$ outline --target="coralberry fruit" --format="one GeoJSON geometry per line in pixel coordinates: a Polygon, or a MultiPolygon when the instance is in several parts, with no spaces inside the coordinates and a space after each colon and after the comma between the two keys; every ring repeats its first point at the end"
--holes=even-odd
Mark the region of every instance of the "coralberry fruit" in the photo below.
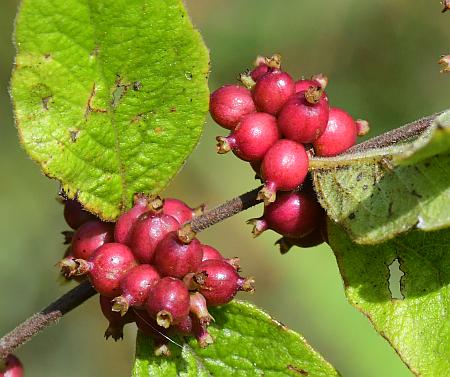
{"type": "Polygon", "coordinates": [[[23,367],[21,363],[17,357],[11,354],[6,357],[4,370],[0,368],[0,377],[22,377],[24,376],[24,372],[23,367]]]}
{"type": "MultiPolygon", "coordinates": [[[[327,126],[329,111],[329,106],[327,101],[320,92],[320,97],[316,103],[310,103],[306,97],[308,90],[297,93],[288,100],[280,112],[278,119],[278,125],[282,134],[288,139],[301,143],[312,143],[322,134],[327,126]]],[[[314,87],[312,90],[316,90],[314,87]]]]}
{"type": "Polygon", "coordinates": [[[158,281],[151,291],[145,305],[146,310],[152,317],[156,319],[158,325],[167,328],[174,324],[180,323],[189,313],[190,301],[189,293],[186,287],[181,280],[171,277],[165,277],[158,281]]]}
{"type": "Polygon", "coordinates": [[[135,195],[134,206],[129,210],[121,215],[118,219],[115,226],[114,232],[114,236],[115,242],[126,244],[129,245],[131,236],[133,226],[137,220],[139,216],[148,211],[152,209],[151,205],[149,203],[149,198],[144,195],[135,195]]]}
{"type": "Polygon", "coordinates": [[[72,238],[71,253],[74,258],[87,259],[101,246],[106,243],[114,241],[114,228],[113,224],[103,222],[99,220],[94,220],[85,223],[75,232],[72,238]]]}
{"type": "Polygon", "coordinates": [[[202,259],[202,261],[213,259],[217,259],[220,260],[224,259],[220,252],[216,249],[211,246],[203,244],[201,245],[203,254],[202,259]]]}
{"type": "Polygon", "coordinates": [[[153,266],[146,264],[142,264],[133,268],[121,279],[120,284],[121,295],[113,299],[113,311],[119,312],[123,315],[127,312],[130,306],[142,307],[147,299],[150,291],[160,278],[159,274],[153,266]]]}
{"type": "Polygon", "coordinates": [[[227,137],[217,137],[218,145],[218,153],[225,153],[232,150],[234,154],[244,161],[257,161],[262,159],[267,151],[280,137],[280,133],[277,126],[276,118],[270,114],[262,113],[253,113],[243,117],[232,133],[227,137]]]}
{"type": "Polygon", "coordinates": [[[251,220],[254,224],[253,234],[257,236],[266,230],[271,229],[284,236],[292,238],[299,238],[304,236],[311,232],[318,227],[323,216],[323,211],[314,195],[300,191],[302,192],[295,192],[283,193],[278,196],[276,201],[265,207],[263,217],[256,220],[251,220]]]}
{"type": "Polygon", "coordinates": [[[181,225],[171,216],[161,213],[150,213],[148,212],[140,216],[133,227],[129,245],[137,259],[142,263],[151,263],[155,249],[159,241],[168,233],[177,230],[181,225]]]}
{"type": "Polygon", "coordinates": [[[331,108],[330,110],[328,123],[323,133],[313,144],[316,155],[329,157],[330,156],[334,156],[344,152],[356,143],[357,135],[358,131],[357,126],[353,118],[348,113],[341,109],[337,108],[331,108]]]}
{"type": "Polygon", "coordinates": [[[100,295],[100,305],[102,313],[109,323],[108,327],[105,332],[105,337],[107,340],[110,336],[116,341],[119,339],[123,338],[123,328],[125,324],[131,323],[135,321],[135,317],[133,312],[129,312],[123,316],[119,313],[112,310],[112,305],[111,298],[100,295]]]}
{"type": "Polygon", "coordinates": [[[96,217],[90,213],[84,210],[81,204],[77,200],[73,199],[65,199],[64,202],[64,217],[68,225],[73,229],[77,229],[83,224],[89,221],[97,219],[96,217]]]}
{"type": "Polygon", "coordinates": [[[205,206],[201,206],[197,208],[191,208],[182,201],[177,199],[171,198],[165,198],[163,206],[163,213],[171,216],[176,219],[179,223],[181,225],[192,220],[192,218],[202,213],[205,206]]]}
{"type": "Polygon", "coordinates": [[[279,245],[280,253],[284,254],[288,252],[292,246],[297,246],[303,248],[308,248],[317,246],[323,243],[324,241],[320,227],[316,227],[312,232],[301,238],[293,238],[283,237],[276,241],[276,244],[279,245]]]}
{"type": "Polygon", "coordinates": [[[215,306],[225,304],[231,301],[239,290],[248,291],[253,291],[253,279],[249,279],[241,278],[236,271],[230,264],[223,260],[209,260],[202,262],[194,276],[194,280],[199,287],[198,290],[205,298],[208,305],[215,306]]]}
{"type": "Polygon", "coordinates": [[[97,249],[87,262],[82,260],[77,260],[80,264],[80,273],[87,272],[91,283],[97,292],[106,297],[117,297],[120,293],[120,281],[126,274],[130,270],[136,265],[136,261],[132,252],[127,246],[117,243],[107,243],[97,249]]]}
{"type": "Polygon", "coordinates": [[[308,171],[308,158],[304,146],[291,140],[282,139],[273,145],[268,151],[264,157],[261,168],[261,175],[265,183],[263,188],[258,195],[258,198],[264,200],[266,204],[275,201],[276,195],[276,190],[289,191],[294,189],[303,183],[308,171]]]}
{"type": "Polygon", "coordinates": [[[187,274],[195,271],[202,261],[203,251],[200,243],[197,239],[193,239],[190,243],[186,244],[180,241],[177,232],[170,232],[159,242],[155,250],[153,261],[154,265],[162,276],[170,276],[182,279],[187,274]]]}
{"type": "Polygon", "coordinates": [[[221,126],[228,129],[233,129],[244,115],[251,113],[255,111],[255,105],[253,101],[252,96],[249,90],[243,87],[235,85],[227,85],[218,89],[210,95],[210,112],[213,119],[221,126]]]}
{"type": "Polygon", "coordinates": [[[295,90],[295,84],[293,79],[288,73],[277,70],[275,70],[260,77],[253,89],[253,97],[256,107],[260,111],[275,115],[280,111],[282,107],[295,90]]]}
{"type": "Polygon", "coordinates": [[[191,293],[190,298],[190,312],[194,314],[202,325],[209,325],[213,318],[208,311],[205,297],[199,292],[194,292],[196,293],[191,293]]]}
{"type": "Polygon", "coordinates": [[[263,76],[267,73],[271,71],[271,68],[269,67],[264,63],[260,63],[258,66],[253,69],[250,73],[251,78],[256,82],[263,76]]]}

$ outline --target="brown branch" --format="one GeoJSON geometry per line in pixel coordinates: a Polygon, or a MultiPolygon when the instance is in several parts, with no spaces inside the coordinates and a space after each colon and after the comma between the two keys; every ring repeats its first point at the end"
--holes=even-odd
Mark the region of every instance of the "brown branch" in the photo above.
{"type": "Polygon", "coordinates": [[[19,347],[24,344],[44,329],[56,323],[62,316],[78,306],[97,293],[91,286],[90,283],[85,281],[62,296],[43,310],[35,314],[20,324],[13,330],[0,339],[0,360],[4,360],[7,356],[15,351],[19,347]]]}
{"type": "MultiPolygon", "coordinates": [[[[48,326],[54,324],[65,314],[80,305],[96,293],[88,282],[83,282],[43,310],[35,314],[26,320],[9,333],[0,339],[0,361],[5,359],[8,354],[12,353],[20,346],[24,344],[48,326]]],[[[193,219],[190,225],[191,232],[197,233],[211,226],[260,203],[256,198],[261,186],[251,191],[237,197],[193,219]]],[[[381,148],[401,142],[417,136],[426,129],[441,112],[418,120],[357,145],[351,148],[347,153],[353,153],[375,148],[381,148]]]]}

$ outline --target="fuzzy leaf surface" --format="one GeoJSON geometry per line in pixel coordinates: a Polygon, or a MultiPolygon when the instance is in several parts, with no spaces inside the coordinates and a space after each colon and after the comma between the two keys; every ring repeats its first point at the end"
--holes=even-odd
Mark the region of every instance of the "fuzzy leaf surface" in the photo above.
{"type": "Polygon", "coordinates": [[[87,209],[109,220],[115,219],[119,213],[131,206],[133,194],[137,192],[159,193],[181,167],[200,137],[209,101],[207,83],[209,56],[200,35],[193,27],[180,0],[151,1],[139,0],[68,0],[62,1],[40,0],[23,0],[17,19],[15,36],[17,53],[11,88],[20,140],[30,157],[38,163],[47,176],[58,179],[69,197],[77,196],[87,209]]]}
{"type": "Polygon", "coordinates": [[[215,340],[213,344],[204,349],[199,348],[195,339],[176,339],[183,347],[169,345],[173,356],[166,358],[153,356],[154,347],[151,338],[138,334],[136,350],[136,359],[133,373],[133,377],[208,376],[264,376],[268,377],[283,376],[338,376],[337,372],[315,351],[310,347],[300,335],[290,330],[259,309],[248,303],[240,302],[234,302],[219,308],[212,308],[210,312],[216,320],[209,328],[211,334],[215,340]]]}
{"type": "Polygon", "coordinates": [[[414,141],[386,148],[372,150],[366,153],[358,153],[354,155],[344,155],[324,161],[327,167],[315,170],[314,175],[315,186],[320,202],[332,219],[342,225],[355,242],[363,244],[375,244],[392,238],[413,228],[425,231],[432,231],[450,226],[450,113],[446,112],[436,118],[432,126],[414,141]]]}
{"type": "Polygon", "coordinates": [[[350,303],[367,316],[377,330],[393,347],[414,374],[422,376],[447,376],[450,369],[450,253],[450,229],[431,232],[413,231],[385,243],[371,246],[355,244],[345,232],[337,226],[329,223],[330,244],[335,254],[344,283],[346,295],[350,303]],[[391,269],[394,261],[399,264],[396,276],[391,275],[391,269]],[[396,287],[399,292],[395,294],[396,287]]]}

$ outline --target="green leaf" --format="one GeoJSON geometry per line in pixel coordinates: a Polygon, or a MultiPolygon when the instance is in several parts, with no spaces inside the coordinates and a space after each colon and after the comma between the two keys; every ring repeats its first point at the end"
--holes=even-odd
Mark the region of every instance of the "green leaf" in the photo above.
{"type": "Polygon", "coordinates": [[[350,303],[367,316],[377,330],[395,349],[405,363],[417,376],[447,376],[450,369],[450,241],[450,229],[427,233],[414,231],[385,243],[372,246],[364,246],[353,243],[347,234],[337,226],[330,223],[329,233],[331,246],[335,254],[344,283],[347,297],[350,303]],[[394,260],[400,270],[392,274],[394,260]]]}
{"type": "Polygon", "coordinates": [[[181,167],[200,137],[208,105],[208,53],[199,34],[193,27],[180,0],[94,0],[23,0],[17,20],[16,31],[17,55],[11,90],[15,108],[15,115],[21,141],[28,154],[40,165],[46,175],[58,179],[70,197],[77,195],[86,208],[106,219],[113,219],[131,204],[135,192],[159,193],[181,167]]]}
{"type": "Polygon", "coordinates": [[[171,346],[172,357],[166,358],[153,356],[153,341],[139,333],[137,340],[136,360],[133,372],[133,377],[208,376],[297,376],[337,376],[338,374],[325,360],[310,347],[300,335],[288,329],[282,324],[274,320],[270,316],[248,303],[240,302],[233,302],[225,306],[210,309],[215,321],[209,328],[211,334],[215,340],[214,344],[202,349],[198,347],[195,340],[186,338],[188,343],[183,344],[182,349],[175,345],[171,346]]]}
{"type": "Polygon", "coordinates": [[[358,153],[354,155],[344,155],[331,159],[315,159],[314,181],[320,202],[332,220],[341,224],[355,242],[363,244],[374,244],[393,238],[399,234],[415,228],[426,231],[441,229],[450,225],[450,113],[447,112],[436,118],[432,126],[414,141],[382,149],[377,149],[364,153],[358,153]]]}

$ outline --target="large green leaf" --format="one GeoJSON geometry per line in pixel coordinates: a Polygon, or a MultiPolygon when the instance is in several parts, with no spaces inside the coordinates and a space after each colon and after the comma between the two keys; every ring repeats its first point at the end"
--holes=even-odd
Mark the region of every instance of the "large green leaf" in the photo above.
{"type": "Polygon", "coordinates": [[[137,192],[158,193],[180,168],[199,139],[208,105],[208,53],[199,34],[193,27],[180,0],[66,0],[62,1],[42,0],[23,0],[17,20],[16,31],[17,55],[11,90],[14,102],[16,121],[22,143],[30,156],[40,164],[45,174],[59,180],[70,197],[76,195],[85,206],[105,219],[113,219],[124,209],[130,206],[133,194],[137,192]]]}
{"type": "Polygon", "coordinates": [[[372,246],[358,245],[352,242],[348,235],[337,226],[330,223],[329,233],[331,245],[335,254],[344,283],[347,297],[350,303],[366,315],[380,334],[387,339],[410,369],[418,376],[448,376],[450,369],[450,239],[450,229],[433,232],[424,232],[414,231],[385,243],[372,246]],[[391,276],[390,268],[395,260],[400,271],[396,276],[391,276]]]}
{"type": "Polygon", "coordinates": [[[269,376],[338,376],[337,372],[319,355],[307,344],[303,338],[252,305],[242,302],[234,302],[223,307],[211,309],[211,313],[215,319],[215,323],[208,328],[215,339],[215,343],[204,349],[199,348],[194,339],[186,339],[182,349],[175,345],[171,346],[172,356],[167,358],[153,356],[153,343],[151,339],[140,334],[137,339],[136,361],[133,372],[133,377],[209,376],[269,376]]]}
{"type": "Polygon", "coordinates": [[[450,225],[450,113],[448,112],[436,118],[432,126],[414,141],[382,149],[376,149],[368,152],[342,156],[325,160],[317,159],[313,162],[317,168],[314,172],[315,186],[321,203],[331,218],[342,225],[356,242],[364,244],[372,244],[384,241],[415,227],[427,231],[445,228],[450,225]]]}

